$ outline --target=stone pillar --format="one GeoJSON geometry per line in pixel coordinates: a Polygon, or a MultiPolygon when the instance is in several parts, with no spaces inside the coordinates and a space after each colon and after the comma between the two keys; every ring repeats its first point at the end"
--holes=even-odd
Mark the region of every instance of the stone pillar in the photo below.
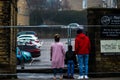
{"type": "Polygon", "coordinates": [[[15,54],[16,46],[16,29],[13,27],[11,26],[15,26],[17,23],[16,19],[17,15],[16,17],[17,13],[17,0],[0,0],[0,22],[1,20],[0,24],[1,28],[0,26],[0,74],[4,74],[5,75],[0,75],[0,78],[16,77],[16,75],[9,76],[11,75],[9,74],[16,74],[16,52],[15,54]]]}
{"type": "Polygon", "coordinates": [[[119,27],[120,27],[119,25],[120,21],[119,23],[120,16],[118,10],[119,12],[119,9],[115,9],[99,8],[100,9],[93,8],[89,8],[91,9],[87,9],[88,17],[88,26],[89,24],[88,30],[88,34],[90,37],[90,38],[92,45],[91,45],[92,47],[90,57],[90,71],[92,72],[101,73],[99,72],[104,73],[106,74],[104,75],[100,75],[102,76],[106,76],[107,73],[107,76],[115,76],[119,75],[116,73],[120,72],[120,67],[119,69],[120,65],[120,56],[119,49],[116,47],[119,47],[119,45],[112,43],[115,42],[117,42],[119,44],[120,36],[119,30],[120,31],[119,27]],[[107,47],[107,49],[108,51],[106,51],[106,48],[103,52],[101,49],[107,47]],[[111,44],[114,44],[114,48],[110,48],[111,44]],[[103,45],[103,40],[104,41],[105,41],[104,43],[105,45],[103,45]],[[116,51],[111,51],[111,49],[114,50],[116,51]],[[108,47],[109,46],[109,47],[109,51],[108,49],[108,47]],[[107,45],[108,45],[108,46],[105,46],[107,45]],[[108,43],[109,42],[111,43],[108,43]]]}

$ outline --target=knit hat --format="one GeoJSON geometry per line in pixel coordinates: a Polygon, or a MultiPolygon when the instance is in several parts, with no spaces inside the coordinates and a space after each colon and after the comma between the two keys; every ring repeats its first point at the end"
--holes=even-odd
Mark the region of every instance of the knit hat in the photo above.
{"type": "Polygon", "coordinates": [[[77,34],[79,34],[83,32],[83,30],[82,29],[78,29],[77,32],[77,34]]]}
{"type": "Polygon", "coordinates": [[[77,33],[78,34],[82,33],[84,28],[82,27],[84,26],[79,26],[79,30],[78,28],[77,33]]]}

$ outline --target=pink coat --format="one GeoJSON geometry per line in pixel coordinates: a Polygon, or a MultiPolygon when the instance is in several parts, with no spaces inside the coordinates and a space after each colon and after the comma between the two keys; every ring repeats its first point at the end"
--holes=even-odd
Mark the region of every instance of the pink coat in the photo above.
{"type": "Polygon", "coordinates": [[[63,44],[60,42],[54,42],[56,43],[52,43],[51,48],[51,52],[52,56],[51,54],[52,62],[52,66],[50,67],[55,68],[64,68],[64,62],[65,54],[65,50],[63,44]]]}

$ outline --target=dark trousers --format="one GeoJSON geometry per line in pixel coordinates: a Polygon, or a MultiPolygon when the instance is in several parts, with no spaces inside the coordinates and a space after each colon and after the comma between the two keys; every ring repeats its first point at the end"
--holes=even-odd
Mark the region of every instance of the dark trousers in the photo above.
{"type": "Polygon", "coordinates": [[[61,68],[54,68],[53,71],[54,76],[56,77],[57,73],[59,73],[61,77],[63,74],[63,69],[61,68]]]}

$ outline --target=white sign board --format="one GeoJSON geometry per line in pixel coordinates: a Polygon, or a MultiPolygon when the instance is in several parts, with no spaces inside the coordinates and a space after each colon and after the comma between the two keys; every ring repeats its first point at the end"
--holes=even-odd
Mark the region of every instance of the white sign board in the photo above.
{"type": "Polygon", "coordinates": [[[120,40],[101,40],[100,43],[101,49],[101,53],[112,53],[110,52],[116,53],[120,52],[120,40]]]}

